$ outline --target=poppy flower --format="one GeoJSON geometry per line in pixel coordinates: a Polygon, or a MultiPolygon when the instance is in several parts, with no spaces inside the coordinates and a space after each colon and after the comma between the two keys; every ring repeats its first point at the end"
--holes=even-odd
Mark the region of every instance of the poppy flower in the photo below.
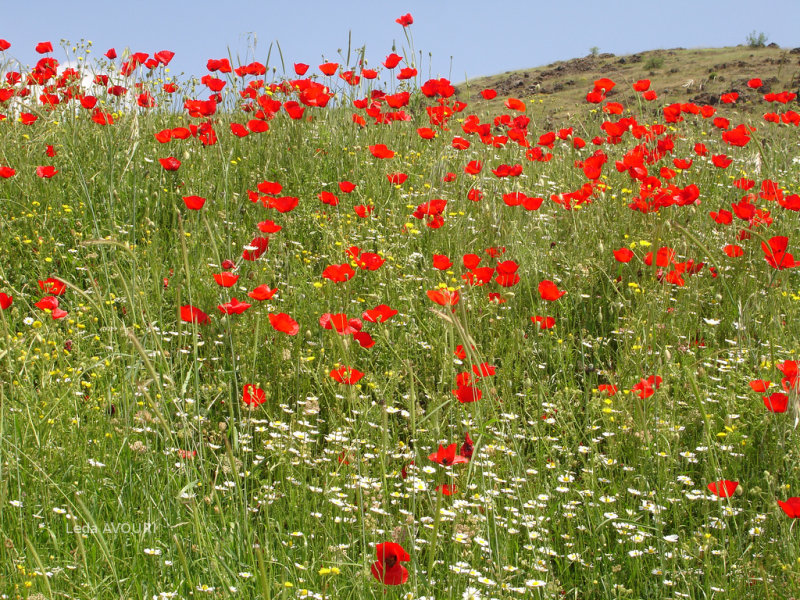
{"type": "Polygon", "coordinates": [[[371,153],[375,158],[384,159],[392,158],[395,154],[394,151],[390,150],[386,145],[382,144],[370,145],[369,149],[371,153]]]}
{"type": "Polygon", "coordinates": [[[334,282],[345,282],[350,280],[356,273],[348,263],[342,263],[344,264],[332,265],[326,267],[321,276],[334,282]]]}
{"type": "Polygon", "coordinates": [[[282,226],[278,225],[271,220],[266,220],[257,224],[258,229],[263,233],[275,233],[281,230],[282,226]]]}
{"type": "Polygon", "coordinates": [[[363,218],[367,218],[374,210],[374,205],[354,205],[354,211],[358,217],[363,218]]]}
{"type": "Polygon", "coordinates": [[[800,497],[791,497],[784,501],[777,500],[777,502],[780,507],[788,517],[792,518],[796,518],[800,517],[800,497]]]}
{"type": "Polygon", "coordinates": [[[339,190],[343,193],[350,193],[356,189],[357,185],[349,181],[342,181],[338,183],[339,190]]]}
{"type": "Polygon", "coordinates": [[[291,336],[297,335],[299,331],[299,324],[286,313],[280,313],[274,314],[270,313],[268,317],[273,328],[277,331],[279,331],[291,336]]]}
{"type": "Polygon", "coordinates": [[[469,462],[469,459],[457,453],[457,444],[453,443],[446,448],[440,444],[437,452],[428,455],[430,460],[444,466],[447,466],[455,464],[463,464],[469,462]]]}
{"type": "Polygon", "coordinates": [[[553,301],[557,300],[567,292],[558,289],[555,283],[549,280],[545,280],[539,283],[538,289],[540,296],[543,300],[549,301],[553,301]]]}
{"type": "Polygon", "coordinates": [[[36,175],[41,178],[51,178],[59,172],[55,167],[51,166],[36,166],[36,175]]]}
{"type": "Polygon", "coordinates": [[[750,380],[749,385],[753,391],[758,392],[766,392],[772,383],[768,380],[757,379],[759,380],[750,380]]]}
{"type": "Polygon", "coordinates": [[[768,396],[763,396],[762,398],[767,409],[772,412],[777,413],[784,413],[787,409],[789,397],[787,394],[780,392],[776,392],[767,397],[768,396]]]}
{"type": "Polygon", "coordinates": [[[471,160],[465,167],[464,171],[468,174],[473,175],[477,175],[481,171],[483,166],[481,162],[476,160],[471,160]]]}
{"type": "Polygon", "coordinates": [[[296,208],[299,202],[299,197],[284,196],[283,197],[273,198],[269,198],[267,203],[269,207],[274,209],[283,214],[290,212],[296,208]]]}
{"type": "Polygon", "coordinates": [[[0,292],[0,309],[5,310],[11,306],[13,302],[13,297],[4,293],[0,292]]]}
{"type": "Polygon", "coordinates": [[[387,174],[387,179],[391,185],[401,185],[407,180],[408,176],[406,173],[399,172],[397,173],[393,173],[387,174]]]}
{"type": "Polygon", "coordinates": [[[266,396],[264,390],[252,384],[246,384],[243,388],[243,393],[242,402],[247,406],[252,408],[262,405],[266,400],[266,396]]]}
{"type": "Polygon", "coordinates": [[[221,313],[230,315],[233,314],[241,314],[251,307],[252,305],[248,303],[244,303],[239,301],[234,297],[229,302],[216,306],[221,313]]]}
{"type": "Polygon", "coordinates": [[[4,39],[0,39],[0,51],[4,51],[10,48],[12,46],[11,45],[8,41],[4,39]]]}
{"type": "Polygon", "coordinates": [[[428,139],[432,139],[437,135],[433,129],[422,127],[424,128],[418,128],[417,131],[418,135],[423,139],[430,140],[428,139]]]}
{"type": "Polygon", "coordinates": [[[318,197],[322,203],[332,206],[338,206],[339,202],[339,197],[328,191],[324,191],[320,193],[319,192],[318,197]]]}
{"type": "Polygon", "coordinates": [[[47,41],[48,42],[42,42],[38,43],[35,47],[35,51],[40,54],[48,53],[53,51],[53,47],[51,42],[47,41]]]}
{"type": "Polygon", "coordinates": [[[400,563],[410,561],[410,555],[403,549],[401,545],[393,542],[384,542],[376,546],[377,561],[371,564],[371,573],[377,580],[385,585],[400,585],[405,583],[408,579],[408,570],[400,563]]]}
{"type": "Polygon", "coordinates": [[[606,393],[610,397],[615,395],[618,391],[618,387],[614,385],[610,384],[598,384],[598,391],[606,393]]]}
{"type": "Polygon", "coordinates": [[[330,371],[329,376],[337,382],[347,385],[351,385],[355,384],[363,378],[365,374],[351,367],[343,366],[330,371]]]}
{"type": "Polygon", "coordinates": [[[297,75],[303,77],[301,76],[305,75],[309,67],[309,65],[304,63],[294,63],[294,70],[297,75]]]}
{"type": "Polygon", "coordinates": [[[199,210],[203,207],[206,200],[205,198],[198,196],[188,196],[183,198],[183,200],[187,209],[194,210],[199,210]]]}
{"type": "Polygon", "coordinates": [[[276,288],[271,290],[267,284],[262,284],[257,287],[252,291],[248,293],[248,296],[253,299],[259,301],[263,301],[271,299],[278,290],[276,288]]]}
{"type": "Polygon", "coordinates": [[[729,244],[724,247],[723,250],[728,257],[734,258],[742,256],[745,253],[742,247],[737,245],[733,245],[729,244]]]}
{"type": "Polygon", "coordinates": [[[762,87],[763,83],[761,79],[759,78],[753,78],[749,80],[748,79],[747,86],[752,89],[757,89],[761,87],[762,87]]]}
{"type": "Polygon", "coordinates": [[[429,290],[426,292],[428,297],[434,302],[442,306],[454,306],[459,302],[460,296],[458,290],[450,291],[446,289],[439,289],[435,290],[429,290]]]}
{"type": "Polygon", "coordinates": [[[719,497],[731,497],[734,493],[738,485],[738,481],[720,480],[707,485],[708,489],[715,495],[719,497]]]}
{"type": "Polygon", "coordinates": [[[51,296],[45,296],[33,305],[42,310],[49,310],[51,311],[59,307],[59,301],[57,297],[51,296]]]}
{"type": "Polygon", "coordinates": [[[322,73],[328,76],[333,76],[340,64],[332,62],[327,63],[319,64],[319,68],[322,73]]]}
{"type": "Polygon", "coordinates": [[[433,267],[439,270],[446,270],[452,267],[452,262],[446,255],[434,254],[433,257],[433,267]]]}
{"type": "Polygon", "coordinates": [[[388,55],[383,63],[383,66],[388,69],[394,69],[399,63],[403,58],[395,53],[390,53],[392,54],[388,55]]]}
{"type": "Polygon", "coordinates": [[[43,281],[38,279],[38,285],[43,292],[52,296],[59,296],[63,295],[66,289],[66,284],[62,281],[51,277],[43,281]]]}
{"type": "Polygon", "coordinates": [[[769,243],[762,242],[761,246],[765,254],[765,259],[769,265],[775,269],[781,270],[798,266],[794,259],[792,254],[785,252],[789,239],[785,236],[775,236],[769,239],[769,243]]]}
{"type": "Polygon", "coordinates": [[[399,312],[385,304],[381,304],[372,309],[369,309],[363,312],[362,316],[365,321],[376,323],[383,323],[387,321],[397,314],[399,312]]]}
{"type": "Polygon", "coordinates": [[[183,322],[194,322],[200,324],[208,324],[210,320],[209,316],[204,312],[198,308],[191,305],[185,305],[180,307],[180,317],[183,322]]]}
{"type": "Polygon", "coordinates": [[[456,389],[452,390],[452,394],[457,398],[460,403],[469,403],[477,401],[482,398],[482,391],[478,388],[468,385],[458,385],[456,389]]]}
{"type": "Polygon", "coordinates": [[[480,92],[480,94],[484,100],[489,100],[494,99],[497,95],[497,91],[493,89],[485,89],[480,92]]]}
{"type": "Polygon", "coordinates": [[[263,237],[254,237],[251,241],[249,245],[243,250],[242,257],[244,260],[251,261],[257,260],[261,256],[268,250],[269,238],[263,237]]]}
{"type": "Polygon", "coordinates": [[[403,15],[394,21],[404,27],[411,25],[414,21],[412,15],[408,13],[403,15]]]}
{"type": "Polygon", "coordinates": [[[10,167],[4,166],[0,166],[0,178],[7,179],[12,177],[16,174],[16,170],[10,167]]]}
{"type": "Polygon", "coordinates": [[[632,259],[634,257],[634,253],[629,249],[624,247],[617,250],[613,250],[614,257],[618,262],[625,263],[629,263],[632,259]]]}
{"type": "Polygon", "coordinates": [[[465,458],[470,459],[472,458],[474,448],[474,444],[468,432],[465,435],[465,440],[464,442],[459,450],[459,455],[465,458]]]}
{"type": "Polygon", "coordinates": [[[637,393],[638,398],[645,399],[651,397],[660,386],[662,382],[662,378],[656,375],[652,375],[647,378],[642,378],[630,391],[637,393]]]}
{"type": "Polygon", "coordinates": [[[162,167],[167,171],[176,171],[180,168],[181,164],[179,160],[171,156],[166,158],[160,158],[158,159],[162,167]]]}
{"type": "Polygon", "coordinates": [[[538,324],[541,330],[550,329],[555,326],[555,318],[550,316],[540,316],[536,315],[538,316],[531,317],[531,321],[538,324]]]}
{"type": "Polygon", "coordinates": [[[732,159],[728,158],[726,155],[723,154],[719,155],[712,155],[712,162],[716,167],[721,168],[726,168],[732,163],[732,159]]]}
{"type": "Polygon", "coordinates": [[[235,285],[239,278],[239,275],[233,273],[227,272],[222,273],[213,274],[214,279],[219,286],[227,288],[235,285]]]}

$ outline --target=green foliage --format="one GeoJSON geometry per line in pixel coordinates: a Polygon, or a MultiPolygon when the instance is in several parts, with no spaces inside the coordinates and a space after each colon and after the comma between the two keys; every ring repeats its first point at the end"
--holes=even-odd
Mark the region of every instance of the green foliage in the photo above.
{"type": "Polygon", "coordinates": [[[746,41],[747,45],[751,48],[761,48],[765,47],[768,40],[767,34],[763,32],[756,32],[754,29],[751,33],[746,36],[746,41]]]}

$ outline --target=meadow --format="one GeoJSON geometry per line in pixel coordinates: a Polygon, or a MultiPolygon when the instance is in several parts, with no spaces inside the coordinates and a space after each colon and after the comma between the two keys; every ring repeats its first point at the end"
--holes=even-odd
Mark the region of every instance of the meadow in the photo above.
{"type": "Polygon", "coordinates": [[[100,53],[87,41],[66,49],[79,67],[60,68],[47,45],[37,66],[22,71],[0,41],[0,599],[110,598],[401,598],[405,599],[788,598],[800,593],[800,544],[792,527],[800,512],[800,386],[796,340],[800,334],[800,235],[800,144],[796,95],[750,74],[746,85],[706,104],[664,101],[654,81],[596,78],[581,93],[582,110],[555,124],[536,95],[510,96],[489,88],[458,94],[450,81],[417,73],[410,16],[398,18],[408,45],[387,57],[351,52],[320,66],[286,62],[278,52],[244,61],[212,56],[202,77],[181,82],[168,72],[172,53],[100,53]]]}

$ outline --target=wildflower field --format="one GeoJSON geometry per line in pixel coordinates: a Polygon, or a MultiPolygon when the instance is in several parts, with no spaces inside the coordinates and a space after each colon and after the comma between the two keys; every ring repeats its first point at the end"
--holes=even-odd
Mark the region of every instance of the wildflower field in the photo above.
{"type": "Polygon", "coordinates": [[[90,42],[75,46],[76,67],[61,68],[49,41],[35,67],[20,70],[8,41],[0,42],[0,599],[191,598],[543,598],[789,598],[800,594],[800,543],[792,525],[800,513],[800,375],[796,343],[800,334],[800,133],[796,93],[770,86],[755,72],[740,91],[730,90],[707,104],[663,101],[656,80],[614,81],[603,76],[586,87],[581,116],[549,127],[535,97],[498,96],[494,89],[458,90],[445,78],[425,78],[415,66],[411,14],[398,18],[407,46],[377,57],[354,52],[318,66],[287,62],[276,52],[247,61],[211,57],[200,79],[176,81],[167,70],[173,53],[91,52],[90,42]]]}

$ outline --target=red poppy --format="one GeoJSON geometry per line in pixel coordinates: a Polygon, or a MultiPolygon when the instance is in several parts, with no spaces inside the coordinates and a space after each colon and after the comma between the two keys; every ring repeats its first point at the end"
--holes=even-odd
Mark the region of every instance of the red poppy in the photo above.
{"type": "Polygon", "coordinates": [[[15,169],[3,165],[0,169],[0,178],[7,179],[13,177],[16,173],[15,169]]]}
{"type": "Polygon", "coordinates": [[[400,563],[410,561],[410,555],[403,549],[401,545],[393,542],[384,542],[376,546],[377,561],[371,564],[371,569],[372,575],[380,582],[386,585],[400,585],[405,583],[408,579],[408,570],[400,563]]]}
{"type": "Polygon", "coordinates": [[[770,266],[776,269],[781,270],[798,266],[793,257],[793,255],[785,251],[788,244],[788,238],[785,236],[775,236],[769,239],[769,244],[762,242],[761,246],[765,254],[765,259],[770,266]]]}
{"type": "Polygon", "coordinates": [[[433,267],[439,270],[446,270],[451,268],[453,263],[446,255],[434,254],[433,257],[433,267]]]}
{"type": "Polygon", "coordinates": [[[759,380],[750,380],[749,385],[753,391],[758,392],[765,392],[771,386],[771,381],[758,379],[759,380]]]}
{"type": "Polygon", "coordinates": [[[330,265],[322,272],[322,277],[330,280],[334,282],[345,282],[350,280],[356,273],[348,263],[344,263],[337,265],[330,265]]]}
{"type": "Polygon", "coordinates": [[[727,256],[734,258],[741,257],[744,253],[743,247],[736,245],[729,245],[724,246],[723,250],[727,256]]]}
{"type": "Polygon", "coordinates": [[[309,65],[308,64],[300,63],[294,63],[294,70],[297,75],[303,77],[301,76],[305,75],[309,67],[309,65]]]}
{"type": "Polygon", "coordinates": [[[62,281],[52,277],[45,280],[38,280],[38,284],[41,290],[45,293],[54,296],[59,296],[63,295],[66,289],[66,284],[62,281]]]}
{"type": "Polygon", "coordinates": [[[435,290],[427,290],[427,296],[434,302],[442,306],[451,306],[455,305],[459,302],[460,296],[458,290],[450,291],[446,289],[439,289],[435,290]]]}
{"type": "Polygon", "coordinates": [[[363,218],[367,218],[374,210],[374,205],[354,205],[354,211],[358,217],[363,218]]]}
{"type": "Polygon", "coordinates": [[[618,262],[625,263],[629,263],[632,259],[634,257],[634,253],[629,249],[624,247],[617,250],[613,250],[614,257],[618,262]]]}
{"type": "Polygon", "coordinates": [[[399,312],[385,304],[380,304],[374,308],[366,310],[362,315],[365,321],[376,323],[383,323],[387,321],[397,314],[399,312]]]}
{"type": "Polygon", "coordinates": [[[767,409],[776,413],[784,413],[787,409],[789,397],[786,393],[780,392],[776,392],[767,397],[768,396],[763,396],[762,398],[767,409]]]}
{"type": "Polygon", "coordinates": [[[4,293],[0,292],[0,309],[5,310],[11,306],[13,302],[13,297],[4,293]]]}
{"type": "Polygon", "coordinates": [[[194,322],[200,324],[208,324],[210,320],[209,316],[201,310],[191,305],[185,305],[180,307],[180,317],[183,322],[194,322]]]}
{"type": "Polygon", "coordinates": [[[466,165],[464,170],[466,174],[474,175],[478,174],[482,169],[482,163],[476,160],[472,160],[466,165]]]}
{"type": "Polygon", "coordinates": [[[553,301],[557,300],[565,294],[565,291],[560,291],[554,282],[549,280],[545,280],[539,283],[538,289],[541,299],[548,301],[553,301]]]}
{"type": "Polygon", "coordinates": [[[35,47],[35,51],[40,54],[44,54],[53,51],[53,47],[51,42],[47,41],[48,42],[42,42],[38,43],[35,47]]]}
{"type": "Polygon", "coordinates": [[[440,493],[445,496],[450,496],[454,495],[458,493],[458,489],[456,485],[452,484],[441,484],[434,489],[440,493]]]}
{"type": "Polygon", "coordinates": [[[469,403],[477,401],[482,398],[482,391],[479,389],[470,385],[458,385],[456,389],[452,390],[452,394],[457,398],[460,403],[469,403]]]}
{"type": "Polygon", "coordinates": [[[219,286],[227,288],[235,285],[239,278],[239,275],[233,273],[227,272],[222,272],[224,273],[213,274],[214,279],[219,286]]]}
{"type": "Polygon", "coordinates": [[[271,220],[266,220],[257,224],[258,229],[263,233],[275,233],[281,230],[282,226],[278,225],[271,220]]]}
{"type": "Polygon", "coordinates": [[[42,310],[49,310],[51,311],[59,307],[59,301],[57,297],[51,296],[45,296],[33,305],[42,310]]]}
{"type": "Polygon", "coordinates": [[[710,217],[718,224],[728,225],[732,223],[733,214],[729,211],[723,209],[718,212],[713,211],[709,212],[710,217]]]}
{"type": "Polygon", "coordinates": [[[275,198],[269,198],[267,202],[269,207],[274,209],[283,214],[290,212],[296,208],[299,202],[299,198],[287,196],[275,198]]]}
{"type": "Polygon", "coordinates": [[[424,128],[417,128],[417,132],[420,137],[427,140],[432,139],[436,136],[436,132],[432,129],[423,127],[424,128]]]}
{"type": "Polygon", "coordinates": [[[392,54],[388,55],[383,63],[384,67],[391,70],[395,68],[403,58],[395,53],[390,53],[392,54]]]}
{"type": "Polygon", "coordinates": [[[446,448],[440,444],[437,452],[428,455],[430,460],[444,466],[447,466],[455,464],[461,464],[469,462],[469,459],[457,453],[457,444],[453,443],[446,448]]]}
{"type": "Polygon", "coordinates": [[[749,80],[748,79],[747,86],[752,89],[756,89],[761,88],[763,84],[761,79],[759,78],[753,78],[749,80]]]}
{"type": "Polygon", "coordinates": [[[386,159],[391,158],[395,155],[394,151],[390,150],[386,145],[382,144],[378,144],[369,146],[369,149],[373,156],[380,159],[386,159]]]}
{"type": "Polygon", "coordinates": [[[332,76],[338,68],[339,64],[332,62],[327,63],[319,64],[319,68],[322,73],[328,76],[332,76]]]}
{"type": "Polygon", "coordinates": [[[343,366],[330,371],[329,376],[336,381],[348,385],[353,385],[363,378],[365,374],[351,367],[343,366]]]}
{"type": "Polygon", "coordinates": [[[36,166],[36,175],[41,178],[51,178],[59,172],[55,167],[51,166],[36,166]]]}
{"type": "Polygon", "coordinates": [[[614,385],[610,384],[598,384],[598,391],[606,393],[610,397],[615,395],[618,391],[618,387],[614,385]]]}
{"type": "Polygon", "coordinates": [[[233,314],[241,314],[251,307],[252,305],[248,303],[241,302],[234,297],[229,302],[216,306],[221,313],[230,315],[233,314]]]}
{"type": "Polygon", "coordinates": [[[278,182],[263,181],[257,184],[257,188],[261,193],[269,195],[275,195],[279,194],[283,190],[283,186],[278,182]]]}
{"type": "Polygon", "coordinates": [[[268,317],[272,326],[276,330],[291,336],[297,335],[299,331],[299,324],[286,313],[280,313],[274,314],[270,313],[268,317]]]}
{"type": "Polygon", "coordinates": [[[504,101],[504,105],[510,110],[521,112],[525,112],[526,108],[525,104],[520,100],[516,98],[509,98],[504,101]]]}
{"type": "Polygon", "coordinates": [[[788,517],[792,518],[796,518],[800,517],[800,497],[789,497],[785,502],[778,500],[776,501],[780,507],[788,517]]]}
{"type": "Polygon", "coordinates": [[[409,25],[413,24],[414,20],[411,14],[407,13],[408,14],[403,15],[394,21],[404,27],[410,26],[409,25]]]}
{"type": "Polygon", "coordinates": [[[547,329],[551,329],[555,324],[555,318],[550,316],[540,316],[536,315],[538,316],[531,317],[531,321],[532,321],[538,324],[540,329],[544,330],[547,329]]]}
{"type": "Polygon", "coordinates": [[[187,209],[194,210],[199,210],[203,207],[206,200],[205,198],[198,196],[187,196],[182,198],[187,209]]]}
{"type": "Polygon", "coordinates": [[[4,39],[0,39],[0,51],[4,51],[10,48],[12,46],[11,45],[8,41],[4,39]]]}
{"type": "Polygon", "coordinates": [[[249,261],[255,261],[267,251],[269,242],[269,238],[263,237],[256,237],[251,240],[249,245],[244,248],[242,255],[243,259],[249,261]]]}
{"type": "Polygon", "coordinates": [[[252,291],[248,293],[248,296],[253,299],[259,301],[263,301],[271,299],[278,290],[276,288],[271,290],[267,284],[262,284],[257,287],[252,291]]]}
{"type": "Polygon", "coordinates": [[[345,180],[338,183],[339,190],[343,193],[350,193],[356,189],[357,185],[351,182],[345,180]]]}
{"type": "Polygon", "coordinates": [[[353,338],[362,348],[369,349],[375,345],[375,341],[369,333],[361,331],[358,331],[352,334],[353,338]]]}
{"type": "Polygon", "coordinates": [[[724,153],[720,155],[712,155],[712,162],[716,167],[721,168],[726,168],[732,163],[732,159],[728,158],[724,153]]]}
{"type": "Polygon", "coordinates": [[[731,497],[734,493],[738,485],[738,481],[720,480],[707,485],[708,489],[714,494],[719,497],[731,497]]]}
{"type": "Polygon", "coordinates": [[[494,99],[497,95],[497,94],[496,90],[492,89],[485,89],[480,92],[480,94],[484,99],[489,100],[494,99]]]}
{"type": "Polygon", "coordinates": [[[332,206],[338,206],[339,200],[337,196],[332,193],[328,191],[324,191],[317,195],[322,203],[332,206]]]}
{"type": "Polygon", "coordinates": [[[242,401],[246,406],[251,407],[261,406],[266,400],[266,396],[264,390],[252,384],[246,384],[243,388],[243,396],[242,401]]]}
{"type": "Polygon", "coordinates": [[[167,171],[176,171],[180,168],[181,164],[179,160],[171,156],[166,158],[160,158],[158,159],[163,168],[167,171]]]}
{"type": "Polygon", "coordinates": [[[643,378],[632,388],[631,392],[636,392],[639,398],[644,399],[651,397],[660,386],[662,382],[662,378],[656,375],[652,375],[645,379],[643,378]]]}

